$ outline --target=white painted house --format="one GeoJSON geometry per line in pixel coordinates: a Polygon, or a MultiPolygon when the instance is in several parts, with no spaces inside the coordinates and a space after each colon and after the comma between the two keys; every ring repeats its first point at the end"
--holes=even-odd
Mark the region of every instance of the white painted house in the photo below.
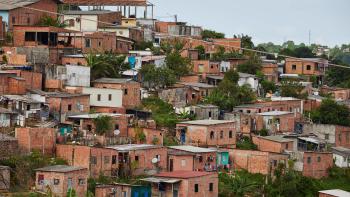
{"type": "Polygon", "coordinates": [[[245,85],[246,84],[250,85],[251,88],[255,91],[257,91],[259,86],[259,82],[257,77],[255,75],[244,73],[240,73],[239,71],[239,78],[238,85],[241,86],[245,85]]]}
{"type": "Polygon", "coordinates": [[[333,158],[335,162],[335,165],[342,168],[349,168],[350,166],[350,149],[342,147],[332,147],[333,158]]]}
{"type": "Polygon", "coordinates": [[[68,86],[91,87],[90,86],[90,67],[85,66],[71,65],[66,65],[66,83],[64,83],[68,86]]]}
{"type": "Polygon", "coordinates": [[[123,91],[121,90],[112,89],[104,88],[100,88],[84,87],[82,93],[85,94],[90,94],[90,106],[101,107],[114,107],[119,108],[123,107],[122,104],[123,91]]]}

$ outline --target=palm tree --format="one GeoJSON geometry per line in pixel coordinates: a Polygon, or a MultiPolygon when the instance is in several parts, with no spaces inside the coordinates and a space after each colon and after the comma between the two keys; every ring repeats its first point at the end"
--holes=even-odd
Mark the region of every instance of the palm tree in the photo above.
{"type": "Polygon", "coordinates": [[[88,65],[91,69],[91,74],[92,80],[104,77],[113,78],[117,78],[121,77],[121,73],[126,70],[130,68],[128,64],[126,63],[125,62],[125,56],[108,53],[98,55],[93,53],[90,53],[85,56],[88,65]]]}
{"type": "Polygon", "coordinates": [[[229,175],[225,173],[223,173],[219,175],[220,181],[220,186],[219,184],[220,190],[219,189],[221,196],[236,197],[242,197],[253,192],[257,189],[259,185],[255,182],[249,181],[248,177],[241,176],[237,174],[235,175],[229,175]]]}

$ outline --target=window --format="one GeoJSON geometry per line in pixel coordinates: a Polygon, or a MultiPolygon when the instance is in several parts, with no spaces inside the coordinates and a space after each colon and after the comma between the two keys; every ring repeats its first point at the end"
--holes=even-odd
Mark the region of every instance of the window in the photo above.
{"type": "Polygon", "coordinates": [[[85,46],[86,48],[90,48],[91,46],[91,40],[89,38],[85,38],[85,46]]]}
{"type": "Polygon", "coordinates": [[[220,138],[222,139],[224,136],[224,132],[222,131],[220,131],[220,138]]]}
{"type": "Polygon", "coordinates": [[[211,131],[210,134],[210,139],[214,139],[214,131],[211,131]]]}
{"type": "Polygon", "coordinates": [[[117,155],[112,155],[112,164],[116,164],[117,159],[117,155]]]}
{"type": "Polygon", "coordinates": [[[128,93],[128,89],[124,89],[124,95],[127,95],[128,93]]]}
{"type": "Polygon", "coordinates": [[[97,100],[100,101],[101,101],[101,95],[99,93],[97,96],[97,100]]]}
{"type": "Polygon", "coordinates": [[[71,111],[72,109],[72,105],[70,103],[68,106],[68,111],[71,111]]]}
{"type": "Polygon", "coordinates": [[[98,44],[99,47],[101,47],[101,41],[99,41],[98,44]]]}
{"type": "Polygon", "coordinates": [[[292,70],[296,70],[296,65],[292,65],[292,70]]]}
{"type": "Polygon", "coordinates": [[[273,166],[275,166],[276,168],[277,164],[277,160],[273,160],[273,166]]]}
{"type": "Polygon", "coordinates": [[[44,175],[40,174],[38,176],[38,183],[39,185],[43,185],[44,183],[43,184],[44,179],[44,175]]]}
{"type": "Polygon", "coordinates": [[[194,191],[197,192],[199,191],[199,186],[200,185],[196,184],[194,186],[194,191]]]}
{"type": "Polygon", "coordinates": [[[30,20],[31,21],[29,16],[27,19],[27,24],[30,24],[30,20]]]}
{"type": "Polygon", "coordinates": [[[229,138],[232,138],[232,135],[233,133],[231,129],[229,132],[229,138]]]}
{"type": "Polygon", "coordinates": [[[26,109],[27,107],[27,110],[29,110],[31,109],[30,105],[27,105],[26,109]]]}
{"type": "Polygon", "coordinates": [[[104,156],[104,164],[109,164],[110,160],[110,157],[108,156],[104,156]]]}
{"type": "Polygon", "coordinates": [[[115,130],[119,130],[119,125],[117,124],[115,124],[115,130]]]}
{"type": "Polygon", "coordinates": [[[71,27],[75,25],[75,20],[74,19],[70,19],[69,22],[68,22],[70,27],[71,27]]]}
{"type": "Polygon", "coordinates": [[[109,94],[108,97],[109,101],[113,100],[112,99],[112,94],[109,94]]]}
{"type": "Polygon", "coordinates": [[[311,65],[307,65],[306,68],[307,70],[311,70],[311,65]]]}
{"type": "Polygon", "coordinates": [[[251,110],[247,110],[247,113],[251,113],[251,110]]]}
{"type": "Polygon", "coordinates": [[[325,139],[328,140],[329,140],[329,134],[325,134],[325,139]]]}
{"type": "Polygon", "coordinates": [[[12,22],[13,24],[16,23],[16,19],[14,15],[12,18],[12,22]]]}
{"type": "Polygon", "coordinates": [[[311,162],[311,157],[307,157],[307,163],[310,164],[311,162]]]}
{"type": "Polygon", "coordinates": [[[97,164],[97,160],[96,156],[91,156],[90,161],[90,163],[96,165],[97,164]]]}
{"type": "Polygon", "coordinates": [[[156,157],[159,163],[161,156],[160,155],[156,155],[156,157]]]}
{"type": "Polygon", "coordinates": [[[186,161],[187,160],[183,159],[181,161],[181,166],[184,167],[186,166],[186,161]]]}
{"type": "Polygon", "coordinates": [[[213,191],[213,185],[214,187],[213,183],[209,183],[209,191],[213,191]]]}
{"type": "Polygon", "coordinates": [[[85,185],[85,179],[79,178],[78,180],[78,184],[81,185],[85,185]]]}
{"type": "Polygon", "coordinates": [[[211,69],[213,69],[213,65],[211,65],[211,69]]]}
{"type": "Polygon", "coordinates": [[[36,33],[34,32],[25,32],[25,41],[35,41],[36,39],[36,33]]]}
{"type": "Polygon", "coordinates": [[[286,143],[285,148],[286,149],[290,148],[289,147],[288,143],[286,143]]]}
{"type": "Polygon", "coordinates": [[[135,161],[139,161],[139,156],[135,156],[135,161]]]}
{"type": "Polygon", "coordinates": [[[54,185],[59,185],[60,181],[59,179],[54,179],[53,183],[54,181],[54,185]]]}
{"type": "Polygon", "coordinates": [[[321,158],[320,155],[317,159],[318,162],[321,162],[321,158]]]}
{"type": "Polygon", "coordinates": [[[210,111],[209,113],[209,118],[213,117],[212,116],[212,113],[210,111]]]}
{"type": "Polygon", "coordinates": [[[199,162],[202,162],[203,161],[203,157],[201,156],[199,156],[198,160],[199,158],[199,162]]]}

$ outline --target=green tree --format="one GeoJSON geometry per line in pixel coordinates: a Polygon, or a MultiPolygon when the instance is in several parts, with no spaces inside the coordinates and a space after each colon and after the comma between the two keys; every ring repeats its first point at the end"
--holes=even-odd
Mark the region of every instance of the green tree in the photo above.
{"type": "Polygon", "coordinates": [[[57,17],[56,19],[46,15],[45,15],[41,17],[37,25],[40,26],[51,26],[55,27],[64,28],[67,26],[65,23],[61,23],[59,19],[57,17]]]}
{"type": "Polygon", "coordinates": [[[234,106],[246,103],[250,103],[254,101],[256,98],[255,94],[252,90],[249,85],[244,85],[240,88],[237,83],[239,78],[239,77],[238,73],[232,70],[229,70],[229,71],[225,73],[223,81],[219,83],[218,87],[214,89],[212,93],[206,98],[205,102],[213,104],[219,106],[220,109],[225,110],[231,110],[234,106]]]}
{"type": "Polygon", "coordinates": [[[238,173],[238,171],[235,175],[231,175],[224,173],[220,173],[219,176],[219,196],[226,197],[236,197],[253,196],[260,193],[259,192],[259,191],[261,187],[262,179],[263,178],[259,177],[259,181],[257,181],[248,176],[247,173],[242,172],[238,173]]]}
{"type": "Polygon", "coordinates": [[[194,48],[197,50],[198,50],[199,58],[201,60],[207,59],[206,58],[206,54],[205,47],[202,45],[200,45],[194,48]]]}
{"type": "Polygon", "coordinates": [[[157,67],[153,64],[147,64],[149,65],[144,65],[140,70],[140,74],[142,75],[143,81],[147,83],[149,88],[153,88],[155,89],[162,88],[173,85],[176,81],[176,77],[173,70],[172,70],[167,67],[157,67]]]}
{"type": "Polygon", "coordinates": [[[104,77],[111,78],[117,78],[121,77],[121,72],[131,68],[130,67],[126,62],[125,64],[125,56],[108,53],[97,55],[99,54],[90,53],[85,56],[88,65],[91,69],[91,76],[92,80],[104,77]]]}
{"type": "Polygon", "coordinates": [[[96,131],[95,132],[100,135],[104,135],[107,134],[107,135],[111,134],[111,132],[113,128],[112,122],[112,118],[109,116],[102,115],[97,117],[93,120],[96,127],[96,131]]]}
{"type": "Polygon", "coordinates": [[[252,37],[251,37],[247,35],[242,34],[240,35],[234,35],[234,38],[240,38],[241,40],[241,47],[244,48],[252,49],[254,48],[254,44],[252,40],[252,37]]]}
{"type": "Polygon", "coordinates": [[[281,93],[281,96],[288,97],[292,97],[296,98],[303,99],[307,98],[307,93],[305,92],[304,94],[303,91],[304,87],[299,83],[301,82],[288,80],[283,80],[281,83],[280,89],[281,93]]]}
{"type": "Polygon", "coordinates": [[[239,139],[238,140],[236,145],[237,149],[246,150],[257,150],[257,147],[253,142],[251,138],[247,136],[244,136],[239,139]]]}
{"type": "Polygon", "coordinates": [[[251,55],[248,60],[244,63],[237,66],[237,68],[238,72],[247,73],[255,75],[257,72],[261,70],[262,66],[262,62],[260,56],[256,55],[251,55]]]}
{"type": "Polygon", "coordinates": [[[264,79],[260,81],[260,83],[265,94],[270,92],[273,93],[277,90],[277,87],[275,83],[267,80],[265,79],[264,79]]]}
{"type": "Polygon", "coordinates": [[[151,41],[138,41],[140,42],[136,42],[134,45],[134,49],[137,50],[141,50],[152,49],[153,47],[153,42],[151,41]]]}
{"type": "Polygon", "coordinates": [[[172,105],[165,102],[159,98],[157,97],[152,97],[144,99],[143,98],[142,104],[143,108],[152,112],[152,118],[156,121],[157,125],[158,126],[162,127],[175,128],[175,126],[178,121],[178,120],[172,105]]]}
{"type": "Polygon", "coordinates": [[[165,62],[167,67],[172,70],[177,77],[178,78],[185,75],[190,73],[192,70],[192,66],[191,61],[189,58],[185,58],[180,55],[183,50],[185,42],[178,40],[180,39],[172,39],[174,40],[170,40],[161,43],[161,48],[162,52],[166,55],[165,62]]]}
{"type": "Polygon", "coordinates": [[[209,39],[220,39],[225,38],[225,34],[223,33],[218,32],[211,30],[203,30],[201,34],[202,35],[202,39],[206,40],[209,39]]]}
{"type": "Polygon", "coordinates": [[[67,192],[67,193],[66,197],[77,197],[76,191],[74,189],[70,188],[69,188],[67,192]]]}
{"type": "Polygon", "coordinates": [[[350,111],[348,107],[344,105],[336,103],[334,100],[330,99],[327,99],[323,100],[319,108],[313,111],[311,111],[310,116],[313,121],[316,122],[324,124],[333,124],[346,126],[350,126],[350,111]]]}

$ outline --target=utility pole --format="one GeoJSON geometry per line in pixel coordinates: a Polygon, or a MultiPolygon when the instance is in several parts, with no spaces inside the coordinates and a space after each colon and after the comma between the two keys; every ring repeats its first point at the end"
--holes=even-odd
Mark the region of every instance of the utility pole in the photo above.
{"type": "Polygon", "coordinates": [[[176,24],[178,22],[178,18],[177,14],[174,15],[175,20],[176,24]]]}

